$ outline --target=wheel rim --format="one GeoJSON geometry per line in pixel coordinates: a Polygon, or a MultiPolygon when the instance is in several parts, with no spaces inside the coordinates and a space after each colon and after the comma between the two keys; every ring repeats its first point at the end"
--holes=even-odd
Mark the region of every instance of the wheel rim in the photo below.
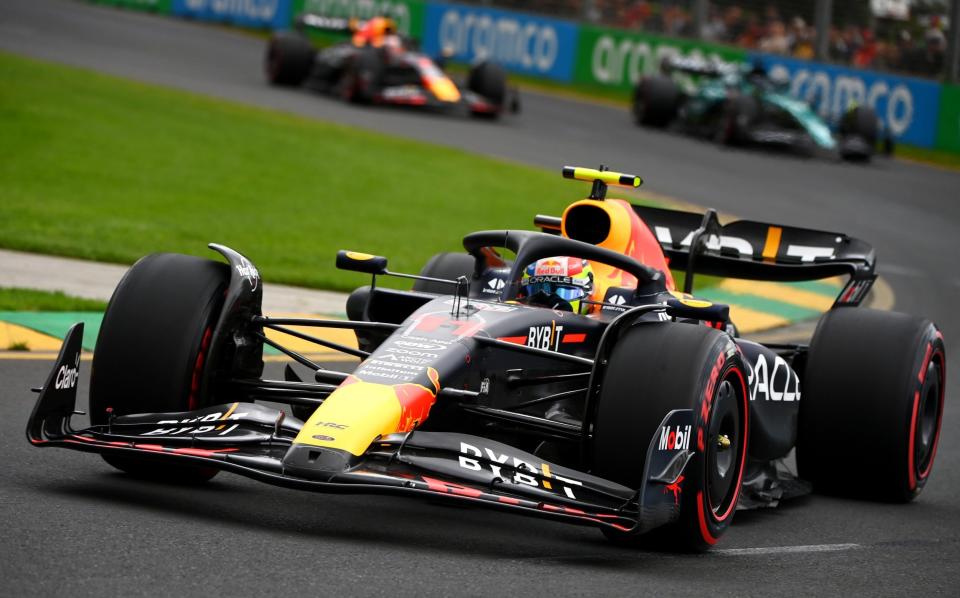
{"type": "Polygon", "coordinates": [[[925,373],[924,383],[920,391],[920,404],[914,432],[916,440],[914,448],[914,462],[917,468],[916,473],[919,478],[924,477],[929,471],[936,443],[941,404],[941,374],[939,362],[935,360],[931,360],[925,373]]]}
{"type": "Polygon", "coordinates": [[[707,481],[707,496],[709,505],[715,516],[724,517],[729,510],[730,503],[737,494],[736,482],[739,468],[737,458],[741,451],[742,436],[741,431],[741,415],[739,411],[737,393],[729,379],[724,379],[718,386],[715,392],[708,430],[708,442],[706,455],[707,481]]]}

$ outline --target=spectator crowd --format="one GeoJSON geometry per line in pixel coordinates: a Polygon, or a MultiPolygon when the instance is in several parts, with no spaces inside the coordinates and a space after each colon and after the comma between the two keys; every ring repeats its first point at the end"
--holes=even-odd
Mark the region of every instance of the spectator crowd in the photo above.
{"type": "MultiPolygon", "coordinates": [[[[631,30],[682,37],[697,37],[712,42],[735,45],[742,48],[812,60],[816,54],[817,30],[809,20],[813,16],[791,13],[790,8],[808,8],[813,4],[787,0],[776,2],[756,0],[734,4],[727,2],[710,2],[708,15],[698,36],[689,0],[501,0],[474,0],[474,3],[493,4],[521,10],[586,21],[631,30]]],[[[866,23],[832,24],[829,31],[828,60],[856,67],[896,71],[933,77],[943,74],[947,47],[946,24],[944,15],[933,12],[905,21],[872,18],[866,23]]]]}

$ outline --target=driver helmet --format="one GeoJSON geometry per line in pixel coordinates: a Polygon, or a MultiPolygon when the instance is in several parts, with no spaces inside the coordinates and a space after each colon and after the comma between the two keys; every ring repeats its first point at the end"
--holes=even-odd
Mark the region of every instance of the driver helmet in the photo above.
{"type": "Polygon", "coordinates": [[[582,300],[592,295],[594,287],[594,275],[592,267],[587,260],[573,257],[551,257],[541,259],[527,266],[521,279],[519,296],[529,303],[581,314],[582,300]]]}

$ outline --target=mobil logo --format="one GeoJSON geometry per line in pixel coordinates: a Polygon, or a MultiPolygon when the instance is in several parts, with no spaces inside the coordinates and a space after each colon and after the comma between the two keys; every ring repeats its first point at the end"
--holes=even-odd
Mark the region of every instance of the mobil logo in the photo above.
{"type": "Polygon", "coordinates": [[[691,433],[691,425],[677,426],[661,426],[658,449],[662,451],[667,450],[688,450],[691,433]]]}
{"type": "Polygon", "coordinates": [[[425,53],[436,56],[446,54],[458,61],[472,63],[488,60],[502,65],[509,70],[567,81],[571,80],[577,33],[577,27],[571,23],[501,10],[451,4],[428,4],[426,12],[423,45],[425,53]]]}

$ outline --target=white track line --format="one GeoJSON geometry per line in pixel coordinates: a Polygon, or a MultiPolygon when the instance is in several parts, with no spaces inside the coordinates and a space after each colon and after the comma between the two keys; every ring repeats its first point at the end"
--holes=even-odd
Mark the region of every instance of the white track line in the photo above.
{"type": "Polygon", "coordinates": [[[744,556],[767,555],[826,552],[833,552],[851,550],[861,548],[861,544],[851,543],[844,543],[840,544],[803,545],[797,546],[782,546],[712,550],[707,553],[708,555],[729,556],[744,556]]]}

